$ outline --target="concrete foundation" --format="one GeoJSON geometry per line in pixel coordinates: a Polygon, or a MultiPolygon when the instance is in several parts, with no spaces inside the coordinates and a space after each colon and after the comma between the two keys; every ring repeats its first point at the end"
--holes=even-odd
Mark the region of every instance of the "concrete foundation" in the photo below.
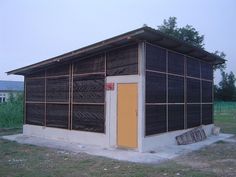
{"type": "Polygon", "coordinates": [[[27,125],[27,124],[23,126],[23,135],[28,136],[33,136],[48,139],[54,140],[58,140],[70,143],[72,142],[75,143],[79,143],[89,145],[95,145],[103,147],[109,147],[108,139],[106,135],[102,133],[98,133],[88,132],[82,131],[68,130],[57,128],[46,127],[31,125],[27,125]]]}
{"type": "MultiPolygon", "coordinates": [[[[151,136],[147,136],[143,138],[143,145],[142,152],[154,151],[159,148],[161,148],[165,146],[173,145],[177,145],[175,138],[175,137],[192,129],[191,127],[191,129],[181,130],[164,133],[156,135],[151,136]]],[[[212,135],[212,129],[214,126],[214,124],[209,124],[211,125],[204,125],[202,126],[208,137],[211,135],[212,135]]]]}
{"type": "MultiPolygon", "coordinates": [[[[172,145],[160,147],[151,153],[146,152],[142,153],[128,150],[123,150],[115,148],[102,148],[98,146],[84,145],[77,143],[70,143],[62,141],[56,140],[52,140],[31,136],[27,136],[20,134],[16,134],[18,135],[13,135],[5,136],[2,138],[24,144],[30,144],[39,146],[44,147],[54,148],[58,150],[69,151],[75,153],[86,153],[92,155],[101,156],[109,158],[118,160],[142,163],[154,163],[156,164],[179,156],[193,151],[198,150],[206,146],[221,140],[226,140],[231,141],[228,139],[234,135],[226,134],[221,134],[218,136],[210,136],[205,140],[197,143],[186,145],[179,146],[174,144],[172,145]]],[[[93,140],[96,140],[95,136],[93,140]]]]}
{"type": "MultiPolygon", "coordinates": [[[[28,136],[32,136],[37,137],[54,140],[57,140],[70,143],[78,143],[86,145],[94,145],[107,148],[111,147],[112,148],[116,148],[116,146],[115,142],[116,136],[113,137],[113,141],[110,140],[111,136],[108,136],[108,134],[88,132],[71,130],[67,130],[63,129],[46,127],[31,125],[27,125],[27,124],[23,126],[23,135],[28,136]]],[[[138,151],[140,152],[144,152],[155,151],[156,149],[165,147],[173,145],[177,145],[176,142],[175,137],[191,129],[186,129],[188,130],[180,130],[161,134],[152,136],[148,136],[143,138],[139,138],[139,144],[142,144],[142,146],[139,146],[138,151]]],[[[207,136],[210,136],[212,133],[213,124],[202,126],[205,131],[207,136]]]]}

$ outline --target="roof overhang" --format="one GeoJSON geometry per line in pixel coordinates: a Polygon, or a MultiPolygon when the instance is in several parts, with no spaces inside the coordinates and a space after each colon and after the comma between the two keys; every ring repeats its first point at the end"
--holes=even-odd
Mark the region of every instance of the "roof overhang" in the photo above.
{"type": "Polygon", "coordinates": [[[208,52],[202,49],[189,44],[183,41],[176,39],[165,34],[157,30],[153,29],[149,27],[144,27],[137,29],[120,35],[88,46],[66,53],[62,55],[45,60],[31,65],[14,70],[7,72],[7,74],[25,75],[36,70],[39,70],[46,67],[63,62],[64,62],[78,58],[83,57],[114,48],[118,46],[126,45],[132,43],[142,41],[147,41],[167,49],[175,51],[193,57],[197,58],[201,60],[209,62],[215,65],[217,64],[221,64],[225,62],[225,60],[216,55],[208,52]]]}

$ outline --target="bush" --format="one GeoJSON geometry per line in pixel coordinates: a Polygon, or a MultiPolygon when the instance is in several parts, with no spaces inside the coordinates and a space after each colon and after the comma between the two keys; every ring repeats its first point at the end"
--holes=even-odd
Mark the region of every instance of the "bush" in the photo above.
{"type": "Polygon", "coordinates": [[[0,104],[0,128],[18,128],[22,126],[23,120],[23,94],[21,93],[14,95],[11,93],[7,102],[3,103],[0,104]]]}

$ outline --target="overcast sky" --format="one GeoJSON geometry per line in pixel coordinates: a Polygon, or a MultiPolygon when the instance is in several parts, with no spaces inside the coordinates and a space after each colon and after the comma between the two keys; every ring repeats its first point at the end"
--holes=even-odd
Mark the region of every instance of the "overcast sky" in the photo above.
{"type": "MultiPolygon", "coordinates": [[[[82,1],[76,0],[40,0],[36,1],[28,0],[0,0],[0,80],[23,80],[23,76],[7,76],[5,72],[11,70],[41,61],[82,47],[140,27],[146,24],[151,27],[155,28],[171,15],[177,17],[179,26],[184,26],[187,24],[193,25],[200,33],[205,35],[205,49],[210,52],[217,50],[224,51],[227,56],[227,71],[232,71],[236,73],[236,12],[236,1],[234,0],[173,0],[111,0],[86,0],[82,1]]],[[[219,73],[216,76],[216,83],[220,78],[219,73]]]]}

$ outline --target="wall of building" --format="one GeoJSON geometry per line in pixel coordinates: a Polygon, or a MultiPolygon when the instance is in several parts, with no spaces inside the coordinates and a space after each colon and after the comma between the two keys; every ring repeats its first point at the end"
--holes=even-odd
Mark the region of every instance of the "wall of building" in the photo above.
{"type": "Polygon", "coordinates": [[[25,123],[27,124],[66,129],[101,133],[105,134],[105,93],[104,89],[106,76],[119,76],[126,75],[126,76],[138,74],[138,44],[132,44],[128,46],[122,46],[108,51],[104,51],[84,58],[75,58],[74,61],[62,63],[35,71],[25,76],[26,87],[25,102],[25,123]]]}
{"type": "MultiPolygon", "coordinates": [[[[140,77],[141,76],[135,75],[131,76],[115,76],[107,77],[106,79],[107,83],[114,83],[114,90],[106,91],[106,121],[107,129],[106,129],[109,140],[109,143],[111,147],[117,147],[117,93],[118,95],[117,88],[119,83],[136,83],[138,84],[138,95],[141,95],[142,91],[142,88],[140,87],[139,86],[141,84],[140,77]]],[[[140,96],[138,99],[138,108],[139,110],[142,109],[142,100],[140,96]]],[[[142,120],[142,115],[138,114],[138,125],[143,125],[139,122],[142,120]]],[[[139,126],[138,130],[142,130],[141,126],[140,128],[139,126]]],[[[140,142],[139,139],[138,137],[138,142],[140,142]]]]}
{"type": "Polygon", "coordinates": [[[6,102],[8,97],[8,93],[6,92],[0,92],[0,103],[6,102]]]}
{"type": "MultiPolygon", "coordinates": [[[[60,140],[68,142],[74,142],[91,145],[96,145],[106,147],[117,147],[117,87],[119,83],[138,83],[138,95],[141,95],[143,91],[141,85],[141,75],[130,75],[128,76],[110,76],[106,77],[106,83],[114,83],[114,90],[107,90],[105,96],[106,107],[105,112],[105,124],[106,126],[105,133],[98,133],[85,131],[71,130],[41,126],[27,124],[23,126],[23,131],[24,135],[41,137],[51,139],[60,140]]],[[[138,122],[139,130],[143,129],[143,125],[141,122],[143,119],[142,115],[142,111],[139,111],[138,116],[138,122]]],[[[142,110],[143,102],[142,97],[138,97],[138,106],[139,110],[142,110]]],[[[139,131],[138,141],[141,145],[140,133],[143,131],[139,131]]]]}
{"type": "Polygon", "coordinates": [[[16,91],[18,92],[14,91],[0,91],[0,103],[2,103],[8,101],[11,94],[15,97],[16,96],[19,94],[23,94],[23,90],[22,92],[16,91]]]}
{"type": "Polygon", "coordinates": [[[138,136],[137,134],[138,142],[138,147],[136,150],[141,152],[142,150],[144,134],[144,130],[145,110],[144,112],[145,106],[145,76],[144,72],[145,60],[144,54],[145,56],[145,44],[142,42],[140,42],[138,48],[138,57],[139,67],[138,71],[139,71],[138,75],[122,76],[112,76],[106,77],[106,83],[114,83],[114,90],[108,91],[106,91],[106,123],[107,127],[106,130],[109,141],[109,145],[112,147],[117,147],[117,93],[117,84],[122,83],[137,83],[138,85],[138,113],[137,117],[138,121],[138,136]]]}
{"type": "MultiPolygon", "coordinates": [[[[68,126],[67,130],[59,127],[47,127],[47,124],[43,123],[42,125],[24,125],[24,134],[38,136],[66,141],[71,141],[86,144],[92,144],[107,147],[117,147],[117,83],[138,83],[138,146],[137,150],[141,152],[145,152],[153,149],[159,146],[175,143],[175,136],[176,136],[190,129],[187,123],[187,109],[188,103],[192,105],[200,104],[200,118],[201,124],[204,124],[203,114],[208,115],[204,112],[203,105],[212,105],[212,94],[210,97],[211,101],[209,102],[208,97],[204,102],[202,96],[203,92],[200,91],[200,102],[187,102],[187,95],[183,92],[184,101],[170,103],[175,106],[183,105],[184,111],[181,120],[183,120],[183,127],[171,130],[169,129],[168,114],[171,114],[168,110],[169,104],[168,92],[163,95],[163,89],[164,87],[164,93],[168,87],[168,82],[169,76],[173,76],[184,79],[184,92],[186,92],[187,84],[187,80],[185,76],[167,71],[168,65],[167,61],[157,60],[158,63],[153,63],[145,60],[147,56],[147,43],[141,42],[138,46],[137,54],[132,53],[126,54],[122,54],[116,51],[110,55],[115,61],[115,63],[109,63],[105,60],[109,57],[108,53],[104,55],[104,62],[94,63],[94,69],[91,74],[83,69],[92,65],[87,63],[78,64],[78,67],[83,66],[81,71],[77,70],[80,73],[74,73],[76,71],[70,70],[71,74],[69,77],[69,85],[74,83],[74,75],[79,78],[86,74],[90,75],[96,83],[100,83],[92,76],[99,74],[104,74],[104,84],[109,83],[114,83],[114,90],[107,90],[104,95],[104,102],[78,102],[73,102],[74,98],[73,91],[74,87],[68,86],[70,91],[69,95],[72,94],[72,98],[69,99],[69,114],[66,116],[68,120],[68,126]],[[94,129],[88,129],[85,131],[82,129],[73,130],[73,113],[74,105],[95,105],[99,106],[104,105],[104,131],[99,133],[94,131],[94,129]],[[161,105],[165,107],[164,122],[165,122],[164,131],[158,127],[154,127],[155,131],[147,134],[148,125],[147,114],[151,115],[146,109],[147,106],[152,106],[157,107],[161,105]],[[163,80],[153,80],[157,86],[151,93],[147,80],[149,76],[147,78],[147,74],[154,73],[154,79],[160,75],[164,75],[165,83],[162,89],[158,86],[163,85],[163,80]],[[123,59],[127,56],[137,56],[137,61],[130,59],[125,65],[116,58],[123,59]],[[166,67],[163,72],[159,67],[160,71],[156,68],[157,64],[166,67]],[[159,98],[162,97],[165,101],[158,102],[159,98]],[[103,63],[105,69],[99,64],[103,63]],[[156,100],[149,102],[150,99],[156,99],[156,100]],[[101,68],[98,70],[97,65],[101,68]],[[131,69],[129,65],[132,65],[131,69]]],[[[207,125],[205,128],[209,134],[212,124],[212,114],[208,114],[209,117],[205,119],[207,125]]],[[[157,108],[154,115],[152,113],[153,126],[159,121],[161,115],[157,108]]],[[[212,84],[212,80],[210,79],[193,78],[189,75],[189,79],[199,80],[200,88],[202,88],[202,83],[206,81],[212,84]]],[[[33,117],[39,117],[43,115],[43,120],[45,120],[45,110],[40,113],[36,111],[33,117]]],[[[178,112],[175,112],[171,115],[177,115],[175,122],[180,122],[178,112]]],[[[41,94],[35,96],[46,100],[45,94],[40,95],[41,94]]],[[[92,92],[87,94],[87,99],[91,100],[92,92]]],[[[164,58],[168,57],[168,52],[164,49],[164,58]]],[[[184,61],[184,75],[187,74],[186,65],[184,61]]],[[[45,109],[47,110],[47,101],[42,103],[45,109]]],[[[33,104],[32,100],[26,100],[26,105],[30,103],[33,104]]],[[[42,90],[47,90],[47,88],[44,84],[42,90]]],[[[91,115],[88,109],[86,115],[91,115]]],[[[47,83],[46,76],[43,83],[47,83]]],[[[101,98],[101,92],[97,95],[101,98]]],[[[78,115],[82,115],[86,113],[78,113],[78,115]]],[[[26,124],[28,124],[27,119],[27,115],[26,117],[26,124]]],[[[154,58],[159,56],[157,51],[157,54],[154,58]]],[[[95,84],[96,88],[102,88],[97,86],[95,84]]],[[[79,86],[81,82],[77,82],[79,86]]],[[[89,84],[85,87],[89,88],[89,84]]],[[[176,65],[178,69],[178,62],[176,65]]],[[[27,106],[26,108],[26,114],[27,114],[27,106]]],[[[38,87],[35,91],[38,91],[38,87]]],[[[81,88],[82,90],[87,88],[81,88]]],[[[72,65],[70,67],[74,68],[72,65]]]]}
{"type": "Polygon", "coordinates": [[[171,51],[149,43],[146,43],[146,72],[145,83],[146,87],[145,105],[146,103],[145,114],[145,136],[150,136],[162,133],[185,129],[187,129],[201,125],[213,124],[213,91],[212,93],[213,85],[213,67],[211,63],[208,63],[192,57],[171,51]]]}
{"type": "MultiPolygon", "coordinates": [[[[30,135],[66,141],[71,141],[86,144],[92,144],[96,145],[116,147],[116,111],[116,104],[117,84],[134,82],[139,85],[140,80],[139,67],[139,48],[137,44],[133,44],[128,46],[123,46],[109,51],[105,51],[99,54],[82,59],[78,58],[69,63],[66,63],[44,69],[30,74],[25,77],[26,82],[25,123],[23,133],[26,135],[30,135]],[[104,91],[104,87],[107,82],[111,82],[115,84],[115,89],[112,91],[104,91]]],[[[139,91],[140,95],[143,92],[140,86],[139,91]]],[[[141,104],[140,99],[138,104],[141,104]]]]}

